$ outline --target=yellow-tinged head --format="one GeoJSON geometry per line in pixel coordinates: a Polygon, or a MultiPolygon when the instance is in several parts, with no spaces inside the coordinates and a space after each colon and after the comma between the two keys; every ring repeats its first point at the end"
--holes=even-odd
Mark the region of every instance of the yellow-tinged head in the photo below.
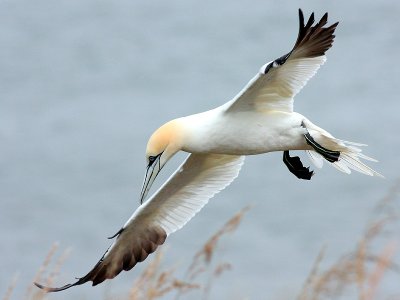
{"type": "Polygon", "coordinates": [[[149,157],[156,156],[166,151],[172,155],[170,157],[178,151],[179,151],[181,146],[182,132],[182,127],[177,120],[173,120],[163,125],[154,132],[149,139],[146,150],[146,158],[148,163],[149,157]]]}
{"type": "Polygon", "coordinates": [[[146,161],[147,167],[143,184],[140,201],[142,202],[146,196],[157,175],[169,159],[182,148],[183,128],[178,120],[173,120],[159,127],[151,136],[148,142],[146,150],[146,161]]]}

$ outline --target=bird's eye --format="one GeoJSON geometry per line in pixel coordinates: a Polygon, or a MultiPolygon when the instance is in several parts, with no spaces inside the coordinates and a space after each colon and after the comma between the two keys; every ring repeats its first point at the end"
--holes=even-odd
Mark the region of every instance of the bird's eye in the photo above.
{"type": "Polygon", "coordinates": [[[152,165],[156,159],[158,157],[154,156],[149,156],[148,160],[149,158],[149,165],[152,165]]]}

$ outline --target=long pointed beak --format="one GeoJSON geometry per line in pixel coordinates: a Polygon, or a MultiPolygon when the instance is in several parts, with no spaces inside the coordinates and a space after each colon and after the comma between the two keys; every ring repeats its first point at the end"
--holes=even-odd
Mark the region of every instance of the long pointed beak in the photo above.
{"type": "Polygon", "coordinates": [[[150,165],[147,167],[144,179],[143,185],[140,196],[140,203],[142,204],[146,197],[155,179],[159,173],[162,167],[160,163],[160,156],[159,155],[152,165],[150,165]]]}

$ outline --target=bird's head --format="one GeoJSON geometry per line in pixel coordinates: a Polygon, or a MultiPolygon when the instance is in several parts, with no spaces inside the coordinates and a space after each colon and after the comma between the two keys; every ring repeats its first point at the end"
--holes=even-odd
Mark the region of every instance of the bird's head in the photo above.
{"type": "Polygon", "coordinates": [[[183,128],[177,119],[165,124],[156,130],[151,136],[148,142],[146,150],[146,166],[147,164],[145,175],[140,197],[140,201],[142,204],[155,179],[163,167],[174,154],[181,150],[182,146],[182,140],[183,128]]]}

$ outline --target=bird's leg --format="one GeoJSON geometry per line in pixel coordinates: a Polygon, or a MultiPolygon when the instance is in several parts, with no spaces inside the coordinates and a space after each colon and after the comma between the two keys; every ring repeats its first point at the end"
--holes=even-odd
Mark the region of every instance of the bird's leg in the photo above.
{"type": "Polygon", "coordinates": [[[304,124],[301,125],[306,129],[306,134],[304,134],[307,144],[311,146],[315,151],[321,155],[328,161],[332,163],[338,161],[340,156],[340,152],[336,151],[330,150],[318,144],[310,134],[304,124]]]}
{"type": "Polygon", "coordinates": [[[314,173],[314,172],[309,170],[309,167],[304,167],[299,157],[298,156],[292,157],[289,155],[289,151],[284,151],[283,157],[283,161],[288,168],[290,172],[300,179],[309,180],[310,180],[314,173]]]}

